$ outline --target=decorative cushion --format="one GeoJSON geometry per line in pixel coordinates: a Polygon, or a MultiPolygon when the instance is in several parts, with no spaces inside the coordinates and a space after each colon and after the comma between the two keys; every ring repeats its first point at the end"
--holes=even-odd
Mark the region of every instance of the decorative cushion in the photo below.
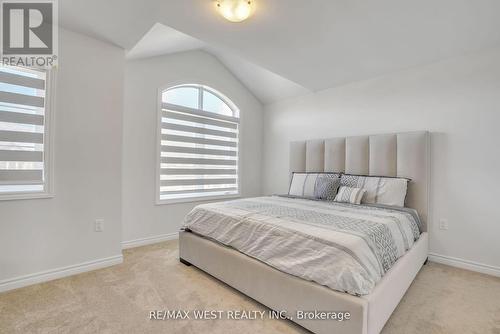
{"type": "Polygon", "coordinates": [[[379,177],[343,174],[341,177],[341,186],[349,187],[362,188],[366,190],[366,194],[363,198],[362,203],[373,204],[382,204],[386,205],[404,207],[407,190],[408,178],[379,177]]]}
{"type": "Polygon", "coordinates": [[[355,204],[360,204],[364,194],[366,193],[366,190],[361,188],[355,188],[343,186],[341,186],[335,198],[336,203],[337,202],[341,202],[355,204]]]}
{"type": "MultiPolygon", "coordinates": [[[[302,173],[294,172],[292,178],[290,186],[288,195],[292,196],[308,198],[315,198],[315,194],[316,182],[318,177],[325,178],[334,178],[339,179],[339,174],[335,173],[302,173]]],[[[338,182],[340,183],[340,179],[338,182]]]]}
{"type": "Polygon", "coordinates": [[[327,200],[333,201],[334,200],[340,185],[340,178],[336,176],[324,175],[320,175],[317,177],[314,192],[314,196],[316,199],[327,200]]]}

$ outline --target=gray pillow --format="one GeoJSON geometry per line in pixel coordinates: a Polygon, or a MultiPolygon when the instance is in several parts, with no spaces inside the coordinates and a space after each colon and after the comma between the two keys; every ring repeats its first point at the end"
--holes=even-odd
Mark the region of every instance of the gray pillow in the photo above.
{"type": "Polygon", "coordinates": [[[329,200],[333,201],[334,200],[340,185],[340,177],[333,175],[321,175],[317,177],[314,189],[314,198],[324,200],[329,200]]]}

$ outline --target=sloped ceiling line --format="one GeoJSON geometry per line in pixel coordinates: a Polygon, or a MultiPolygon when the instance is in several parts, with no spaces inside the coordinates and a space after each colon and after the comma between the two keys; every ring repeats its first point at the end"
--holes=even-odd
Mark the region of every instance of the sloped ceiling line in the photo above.
{"type": "Polygon", "coordinates": [[[250,91],[262,104],[267,104],[291,97],[308,93],[309,90],[274,73],[250,62],[224,49],[211,46],[197,39],[157,22],[139,41],[132,49],[128,51],[126,57],[129,59],[137,59],[201,49],[217,58],[250,91]]]}

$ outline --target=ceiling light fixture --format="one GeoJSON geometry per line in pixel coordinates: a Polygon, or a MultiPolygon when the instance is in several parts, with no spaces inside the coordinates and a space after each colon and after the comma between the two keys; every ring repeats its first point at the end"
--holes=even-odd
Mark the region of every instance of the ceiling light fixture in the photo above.
{"type": "Polygon", "coordinates": [[[217,0],[216,5],[218,10],[223,17],[232,22],[240,22],[245,20],[251,15],[253,7],[253,1],[247,0],[217,0]]]}

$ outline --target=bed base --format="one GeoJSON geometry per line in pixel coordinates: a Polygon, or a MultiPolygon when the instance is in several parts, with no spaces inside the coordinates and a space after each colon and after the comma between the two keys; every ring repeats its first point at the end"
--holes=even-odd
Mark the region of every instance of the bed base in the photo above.
{"type": "Polygon", "coordinates": [[[191,263],[187,261],[182,258],[179,258],[179,261],[183,264],[187,266],[192,266],[192,265],[191,263]]]}
{"type": "Polygon", "coordinates": [[[337,333],[350,334],[376,334],[380,332],[427,258],[428,254],[428,234],[424,233],[407,254],[398,260],[377,285],[370,295],[358,297],[336,291],[312,282],[284,273],[233,249],[199,236],[190,232],[179,232],[179,247],[180,261],[184,264],[193,265],[229,285],[273,310],[286,311],[293,321],[303,327],[317,334],[337,333]],[[296,318],[296,311],[316,311],[342,312],[350,312],[350,320],[339,321],[333,320],[305,320],[296,318]]]}

